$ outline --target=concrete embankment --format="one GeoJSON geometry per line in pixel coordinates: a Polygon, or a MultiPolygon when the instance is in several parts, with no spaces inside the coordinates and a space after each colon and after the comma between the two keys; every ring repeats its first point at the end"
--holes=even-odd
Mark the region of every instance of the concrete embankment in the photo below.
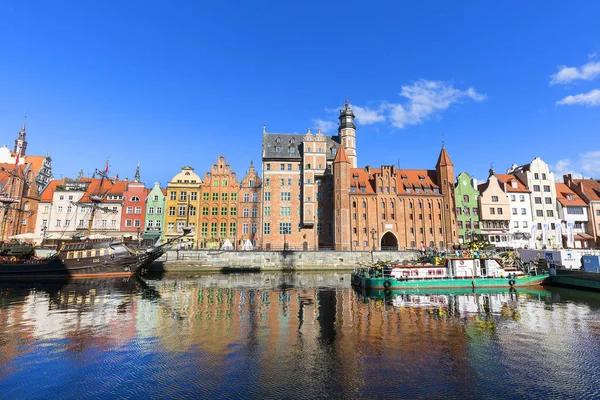
{"type": "Polygon", "coordinates": [[[370,264],[374,261],[408,260],[415,259],[419,254],[414,251],[346,251],[242,251],[198,250],[169,250],[159,261],[165,272],[189,271],[255,270],[268,271],[303,270],[345,270],[349,271],[360,265],[370,264]]]}

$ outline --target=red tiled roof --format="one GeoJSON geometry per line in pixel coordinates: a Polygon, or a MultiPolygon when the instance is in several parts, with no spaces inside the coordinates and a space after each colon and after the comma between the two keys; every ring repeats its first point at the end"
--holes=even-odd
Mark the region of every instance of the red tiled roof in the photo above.
{"type": "Polygon", "coordinates": [[[25,162],[27,163],[31,163],[34,176],[36,176],[42,168],[44,162],[46,158],[46,156],[38,156],[26,155],[25,158],[25,162]]]}
{"type": "Polygon", "coordinates": [[[499,181],[505,184],[506,192],[514,192],[531,193],[525,186],[518,178],[513,175],[509,174],[495,174],[499,181]],[[512,186],[513,182],[516,182],[517,186],[516,188],[512,186]]]}
{"type": "Polygon", "coordinates": [[[557,200],[561,205],[566,206],[586,206],[586,204],[580,196],[579,196],[573,191],[564,183],[555,183],[557,200]],[[572,196],[569,200],[569,195],[572,196]]]}
{"type": "MultiPolygon", "coordinates": [[[[75,182],[89,182],[86,192],[78,202],[90,202],[89,198],[90,194],[97,194],[97,193],[109,195],[118,195],[122,196],[126,189],[127,181],[115,181],[114,185],[111,181],[104,179],[103,183],[101,178],[83,178],[75,182]]],[[[61,180],[53,180],[43,192],[40,201],[45,202],[51,202],[53,199],[53,195],[57,188],[58,187],[65,184],[65,181],[61,180]]],[[[121,203],[123,199],[115,200],[111,200],[105,199],[104,203],[121,203]]]]}
{"type": "Polygon", "coordinates": [[[590,201],[600,201],[600,181],[592,179],[573,179],[573,181],[581,187],[584,194],[590,201]]]}
{"type": "MultiPolygon", "coordinates": [[[[396,186],[397,188],[396,194],[425,195],[439,195],[434,193],[434,189],[440,189],[436,183],[436,171],[432,170],[404,170],[395,169],[396,186]],[[408,188],[412,189],[410,193],[406,192],[408,188]],[[420,193],[415,192],[418,188],[420,193]]],[[[383,171],[379,168],[352,168],[350,171],[350,186],[356,188],[355,192],[361,192],[365,194],[376,194],[375,177],[383,171]],[[365,191],[360,191],[363,186],[365,191]]]]}

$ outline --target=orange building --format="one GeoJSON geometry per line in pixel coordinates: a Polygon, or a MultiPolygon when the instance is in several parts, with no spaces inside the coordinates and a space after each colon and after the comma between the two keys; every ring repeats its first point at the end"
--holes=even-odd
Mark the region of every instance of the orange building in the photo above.
{"type": "Polygon", "coordinates": [[[241,248],[243,243],[248,239],[255,247],[258,234],[258,225],[260,221],[260,199],[261,181],[252,165],[240,184],[237,179],[237,175],[226,161],[225,157],[221,155],[209,171],[205,173],[203,181],[200,185],[199,216],[199,227],[198,248],[241,248]]]}

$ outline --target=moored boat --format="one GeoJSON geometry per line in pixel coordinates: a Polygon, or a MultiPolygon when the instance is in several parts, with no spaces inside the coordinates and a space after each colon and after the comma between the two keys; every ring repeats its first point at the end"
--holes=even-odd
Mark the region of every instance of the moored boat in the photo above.
{"type": "Polygon", "coordinates": [[[570,288],[590,290],[600,291],[600,256],[594,255],[583,255],[581,259],[582,264],[580,269],[570,269],[559,266],[552,266],[550,269],[550,275],[548,283],[551,286],[569,287],[570,288]]]}
{"type": "Polygon", "coordinates": [[[508,288],[540,285],[548,278],[548,274],[539,272],[534,268],[527,271],[507,271],[502,265],[500,260],[495,258],[446,258],[441,265],[429,264],[397,265],[387,266],[371,266],[355,268],[351,276],[351,281],[354,286],[367,290],[429,289],[434,288],[508,288]]]}

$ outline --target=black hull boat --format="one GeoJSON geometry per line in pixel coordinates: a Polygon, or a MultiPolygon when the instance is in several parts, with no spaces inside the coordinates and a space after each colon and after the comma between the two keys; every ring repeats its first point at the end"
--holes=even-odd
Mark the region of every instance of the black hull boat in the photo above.
{"type": "Polygon", "coordinates": [[[4,256],[0,260],[0,280],[24,280],[28,281],[46,279],[84,278],[99,277],[103,278],[129,276],[136,274],[144,267],[161,257],[167,249],[179,237],[161,245],[142,250],[133,250],[120,240],[101,239],[63,244],[58,253],[49,258],[41,260],[33,256],[24,258],[8,257],[4,256]]]}

